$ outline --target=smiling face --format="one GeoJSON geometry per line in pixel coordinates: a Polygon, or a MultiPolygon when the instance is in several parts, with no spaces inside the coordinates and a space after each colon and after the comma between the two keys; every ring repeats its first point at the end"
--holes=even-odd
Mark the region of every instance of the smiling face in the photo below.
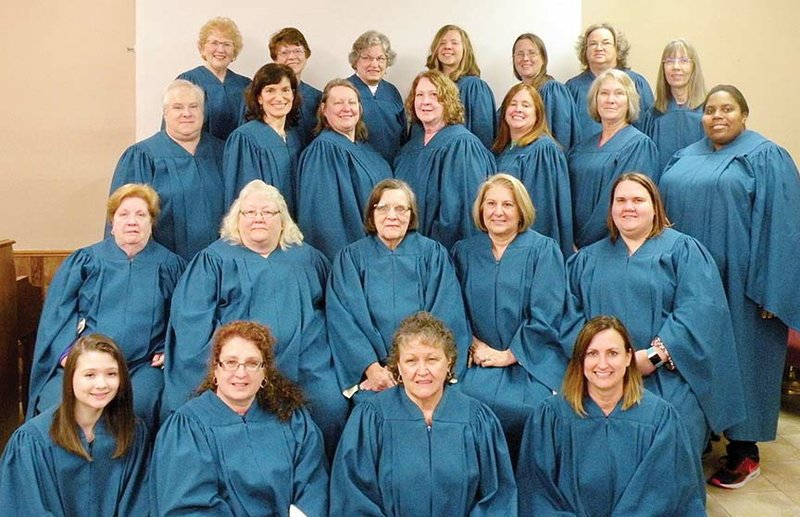
{"type": "Polygon", "coordinates": [[[388,59],[381,45],[373,45],[362,51],[356,59],[355,69],[358,76],[365,83],[369,85],[377,85],[383,78],[386,72],[388,59]]]}
{"type": "Polygon", "coordinates": [[[745,130],[745,124],[747,116],[731,94],[725,91],[717,91],[708,97],[702,118],[703,129],[717,150],[731,142],[745,130]]]}
{"type": "Polygon", "coordinates": [[[302,73],[307,63],[306,49],[302,45],[286,44],[281,44],[277,46],[274,62],[279,64],[283,64],[289,66],[293,70],[299,81],[302,73]]]}
{"type": "Polygon", "coordinates": [[[683,89],[687,87],[692,76],[694,67],[693,62],[682,51],[665,59],[663,64],[664,76],[671,89],[683,89]]]}
{"type": "Polygon", "coordinates": [[[238,228],[242,243],[247,248],[260,254],[266,254],[271,252],[279,245],[281,236],[282,226],[281,214],[277,203],[264,192],[255,192],[242,199],[239,216],[238,228]]]}
{"type": "Polygon", "coordinates": [[[509,127],[510,135],[512,140],[517,140],[532,130],[533,127],[536,122],[536,111],[533,99],[530,93],[524,89],[520,89],[511,99],[505,113],[505,120],[509,127]]]}
{"type": "Polygon", "coordinates": [[[401,378],[403,387],[411,400],[420,407],[434,407],[442,397],[444,387],[450,366],[442,346],[427,344],[417,337],[413,337],[399,347],[398,362],[398,371],[401,378]]]}
{"type": "Polygon", "coordinates": [[[416,115],[425,128],[437,128],[444,125],[444,107],[439,101],[437,87],[427,78],[423,77],[418,82],[415,91],[414,106],[416,115]]]}
{"type": "Polygon", "coordinates": [[[351,140],[355,139],[356,128],[360,117],[360,107],[357,93],[351,88],[344,86],[334,86],[329,90],[327,99],[322,105],[322,113],[333,130],[346,136],[351,140]]]}
{"type": "Polygon", "coordinates": [[[615,44],[614,36],[611,31],[605,28],[598,28],[591,32],[587,37],[586,58],[592,71],[596,74],[600,71],[617,66],[617,52],[615,44]]]}
{"type": "Polygon", "coordinates": [[[625,372],[632,359],[632,353],[625,349],[624,339],[615,329],[611,328],[597,333],[589,344],[587,348],[583,363],[583,371],[587,381],[587,389],[590,396],[596,400],[600,398],[606,399],[617,397],[621,398],[623,393],[625,372]]]}
{"type": "Polygon", "coordinates": [[[215,378],[217,382],[216,394],[227,405],[236,412],[243,413],[251,406],[266,376],[266,371],[263,365],[264,359],[261,352],[255,343],[239,336],[233,336],[222,346],[218,363],[215,367],[215,378]],[[234,362],[240,363],[234,371],[226,371],[221,363],[234,362]],[[260,366],[255,372],[248,369],[248,364],[259,364],[260,366]]]}
{"type": "Polygon", "coordinates": [[[113,216],[111,232],[117,245],[131,256],[136,254],[144,248],[149,240],[152,233],[152,220],[147,203],[144,199],[130,196],[123,199],[113,216]]]}
{"type": "Polygon", "coordinates": [[[230,39],[224,36],[221,32],[215,30],[210,32],[209,36],[200,48],[201,55],[208,67],[217,73],[221,73],[225,71],[234,59],[235,49],[234,42],[230,39]]]}
{"type": "Polygon", "coordinates": [[[625,122],[627,118],[628,106],[628,98],[627,93],[624,87],[618,80],[609,77],[603,80],[597,92],[596,101],[598,114],[603,124],[615,124],[625,122]]]}
{"type": "Polygon", "coordinates": [[[287,77],[283,77],[277,84],[271,84],[264,86],[257,100],[264,113],[264,122],[268,123],[280,120],[285,120],[285,118],[291,110],[294,97],[291,86],[291,82],[287,77]]]}
{"type": "Polygon", "coordinates": [[[493,185],[487,189],[483,199],[482,208],[482,218],[485,226],[490,237],[505,240],[512,239],[519,231],[521,215],[513,193],[510,188],[500,185],[493,185]]]}
{"type": "Polygon", "coordinates": [[[463,59],[464,49],[461,33],[456,30],[450,30],[438,41],[437,53],[437,57],[441,67],[441,71],[448,74],[455,70],[459,65],[463,59]]]}
{"type": "Polygon", "coordinates": [[[385,245],[391,249],[396,248],[405,236],[408,230],[411,215],[410,206],[410,201],[404,191],[397,189],[390,189],[383,192],[373,212],[374,222],[378,236],[385,245]],[[398,206],[403,213],[398,213],[398,206]]]}
{"type": "Polygon", "coordinates": [[[120,380],[119,366],[113,356],[104,352],[92,350],[82,353],[77,359],[75,371],[72,380],[76,411],[87,412],[93,412],[104,409],[114,398],[119,390],[120,380]]]}
{"type": "Polygon", "coordinates": [[[514,46],[513,53],[514,65],[516,72],[520,75],[522,82],[530,83],[540,72],[543,65],[543,60],[540,52],[537,46],[530,39],[524,38],[518,41],[514,46]]]}
{"type": "Polygon", "coordinates": [[[627,240],[633,240],[637,241],[646,239],[650,234],[654,225],[655,209],[649,192],[637,182],[626,180],[619,183],[615,189],[611,211],[613,221],[621,236],[627,240]]]}

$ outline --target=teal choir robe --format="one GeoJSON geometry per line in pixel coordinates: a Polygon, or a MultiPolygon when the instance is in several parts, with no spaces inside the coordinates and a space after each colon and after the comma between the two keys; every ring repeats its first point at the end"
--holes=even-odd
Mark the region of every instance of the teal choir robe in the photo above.
{"type": "Polygon", "coordinates": [[[226,70],[225,80],[221,81],[206,66],[202,65],[179,75],[176,79],[185,79],[199,86],[205,92],[204,115],[204,130],[214,136],[224,141],[239,124],[245,109],[244,92],[251,82],[250,78],[234,73],[231,69],[226,70]]]}
{"type": "Polygon", "coordinates": [[[318,123],[317,112],[322,96],[322,92],[314,87],[300,80],[298,87],[298,92],[301,99],[301,106],[298,115],[297,127],[302,148],[305,148],[316,136],[315,129],[318,123]]]}
{"type": "Polygon", "coordinates": [[[663,170],[674,154],[679,150],[705,137],[701,122],[703,111],[702,106],[692,109],[677,104],[674,99],[670,99],[667,106],[667,110],[663,113],[652,107],[644,114],[640,125],[642,132],[652,139],[659,152],[659,172],[663,170]]]}
{"type": "Polygon", "coordinates": [[[550,77],[538,90],[543,100],[545,113],[550,131],[556,141],[567,151],[581,139],[581,127],[578,109],[570,92],[564,84],[550,77]]]}
{"type": "Polygon", "coordinates": [[[401,147],[406,140],[406,128],[407,124],[403,99],[395,86],[384,80],[380,80],[374,94],[368,85],[361,80],[358,75],[354,74],[347,79],[358,89],[363,109],[363,118],[368,130],[368,141],[383,157],[387,163],[392,164],[401,147]]]}
{"type": "Polygon", "coordinates": [[[459,92],[460,99],[464,108],[464,126],[480,140],[487,149],[491,149],[494,140],[497,133],[496,104],[493,92],[487,83],[478,76],[467,75],[462,77],[456,82],[459,92]]]}

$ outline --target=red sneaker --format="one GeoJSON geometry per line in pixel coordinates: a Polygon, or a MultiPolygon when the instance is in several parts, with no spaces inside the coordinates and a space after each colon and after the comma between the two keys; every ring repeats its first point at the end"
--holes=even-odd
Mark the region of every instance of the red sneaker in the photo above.
{"type": "Polygon", "coordinates": [[[760,473],[760,467],[758,461],[749,457],[745,457],[737,464],[732,464],[726,456],[726,465],[713,474],[708,481],[709,484],[723,488],[732,489],[741,488],[751,480],[757,477],[760,473]]]}

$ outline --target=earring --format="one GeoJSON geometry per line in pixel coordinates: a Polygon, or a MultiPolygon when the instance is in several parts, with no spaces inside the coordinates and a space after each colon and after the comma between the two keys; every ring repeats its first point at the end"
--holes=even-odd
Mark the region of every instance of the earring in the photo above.
{"type": "Polygon", "coordinates": [[[218,386],[218,381],[215,375],[213,379],[213,384],[214,386],[218,386]]]}
{"type": "Polygon", "coordinates": [[[446,377],[446,382],[451,383],[454,378],[454,373],[452,369],[448,371],[446,377]]]}
{"type": "Polygon", "coordinates": [[[265,377],[260,384],[260,389],[262,389],[266,388],[267,385],[267,381],[265,377]]]}

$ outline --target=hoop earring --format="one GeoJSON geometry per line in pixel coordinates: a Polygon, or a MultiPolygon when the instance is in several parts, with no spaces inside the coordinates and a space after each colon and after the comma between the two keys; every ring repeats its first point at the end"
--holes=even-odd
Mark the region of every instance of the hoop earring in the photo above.
{"type": "Polygon", "coordinates": [[[267,381],[265,377],[260,384],[260,389],[262,389],[266,388],[267,385],[267,381]]]}

